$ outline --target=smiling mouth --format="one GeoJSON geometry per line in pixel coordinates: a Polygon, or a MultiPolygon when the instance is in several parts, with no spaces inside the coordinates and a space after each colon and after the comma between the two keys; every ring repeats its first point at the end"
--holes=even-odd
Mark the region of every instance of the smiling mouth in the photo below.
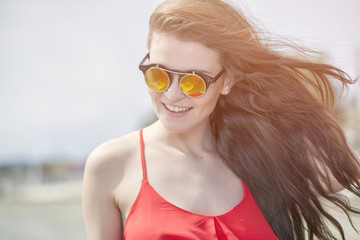
{"type": "Polygon", "coordinates": [[[163,105],[169,110],[169,111],[177,113],[184,112],[185,112],[191,109],[191,107],[183,107],[173,106],[166,104],[163,105]]]}

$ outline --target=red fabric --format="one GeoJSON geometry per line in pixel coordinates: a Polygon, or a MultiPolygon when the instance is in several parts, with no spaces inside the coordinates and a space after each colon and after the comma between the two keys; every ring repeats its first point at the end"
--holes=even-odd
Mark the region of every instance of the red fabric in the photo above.
{"type": "Polygon", "coordinates": [[[162,198],[152,187],[146,179],[145,160],[143,148],[142,131],[140,131],[141,154],[143,173],[143,178],[141,187],[137,197],[129,213],[124,227],[123,240],[158,240],[162,239],[181,240],[189,239],[224,240],[235,240],[239,239],[254,240],[273,240],[278,239],[265,219],[259,209],[249,190],[243,182],[244,196],[241,202],[228,212],[217,216],[205,216],[189,212],[174,205],[162,198]]]}

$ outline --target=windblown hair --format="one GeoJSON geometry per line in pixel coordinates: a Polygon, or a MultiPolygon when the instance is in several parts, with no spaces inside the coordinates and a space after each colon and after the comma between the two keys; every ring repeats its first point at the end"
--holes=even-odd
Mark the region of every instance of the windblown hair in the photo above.
{"type": "Polygon", "coordinates": [[[211,118],[212,131],[216,139],[218,151],[231,169],[247,184],[265,217],[278,237],[285,240],[310,238],[335,239],[326,222],[336,227],[344,240],[345,234],[341,225],[323,206],[321,198],[331,202],[342,209],[348,215],[350,222],[349,212],[360,213],[358,209],[351,207],[346,199],[335,192],[333,181],[337,182],[352,193],[360,197],[360,168],[358,160],[349,147],[343,132],[337,121],[334,113],[335,101],[335,92],[331,81],[336,81],[343,88],[354,82],[345,72],[333,66],[323,63],[317,63],[307,57],[310,52],[286,42],[273,43],[251,24],[241,11],[230,4],[220,0],[166,0],[151,15],[148,42],[150,47],[152,33],[157,32],[169,33],[186,40],[199,42],[218,52],[221,57],[221,63],[234,84],[229,95],[220,97],[211,118]],[[279,46],[297,50],[298,55],[292,56],[279,50],[279,46]]]}

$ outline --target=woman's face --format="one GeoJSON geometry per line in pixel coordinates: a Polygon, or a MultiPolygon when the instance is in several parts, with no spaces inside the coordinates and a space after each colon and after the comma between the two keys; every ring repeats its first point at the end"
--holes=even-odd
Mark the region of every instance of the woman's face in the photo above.
{"type": "MultiPolygon", "coordinates": [[[[163,92],[156,92],[149,89],[149,93],[151,97],[155,112],[163,126],[169,130],[175,132],[182,132],[204,127],[209,127],[209,117],[214,109],[219,96],[225,90],[224,81],[224,75],[218,79],[215,83],[211,84],[203,96],[196,98],[192,98],[184,95],[179,85],[179,75],[173,75],[171,84],[167,90],[163,92]]],[[[201,71],[210,76],[215,77],[222,69],[220,62],[220,58],[218,53],[197,42],[185,41],[179,39],[172,35],[164,33],[153,33],[151,40],[150,53],[150,63],[155,63],[163,65],[170,69],[175,69],[180,72],[182,71],[195,70],[201,71]]]]}

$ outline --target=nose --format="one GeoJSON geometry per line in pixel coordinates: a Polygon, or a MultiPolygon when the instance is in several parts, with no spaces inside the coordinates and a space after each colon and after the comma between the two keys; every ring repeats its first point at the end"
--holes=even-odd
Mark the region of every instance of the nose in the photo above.
{"type": "Polygon", "coordinates": [[[171,102],[175,102],[180,100],[186,97],[183,93],[179,85],[179,76],[178,74],[174,74],[170,77],[172,77],[172,80],[170,85],[166,91],[164,93],[167,99],[171,102]]]}

